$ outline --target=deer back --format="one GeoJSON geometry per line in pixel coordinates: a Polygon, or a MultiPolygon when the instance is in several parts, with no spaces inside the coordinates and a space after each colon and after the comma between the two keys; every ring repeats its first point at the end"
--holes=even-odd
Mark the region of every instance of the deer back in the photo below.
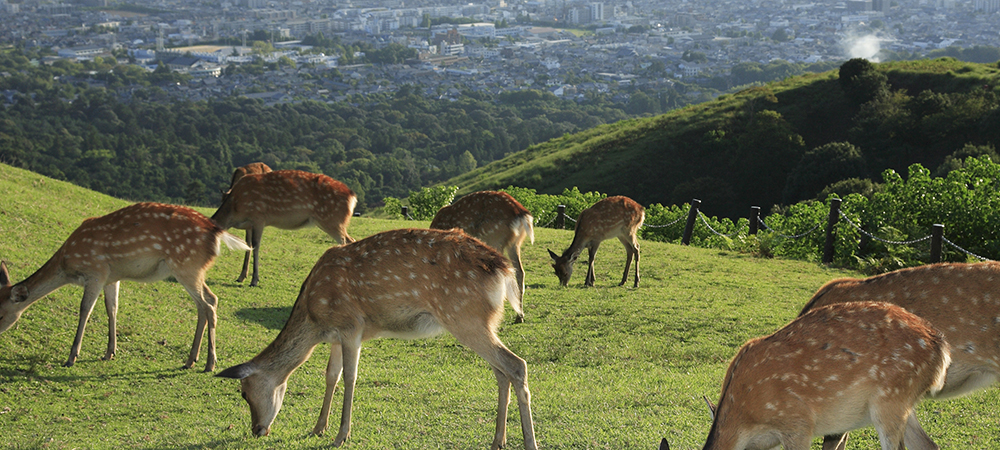
{"type": "Polygon", "coordinates": [[[601,200],[582,212],[578,218],[575,229],[574,245],[585,246],[591,242],[599,242],[621,236],[633,236],[641,226],[644,220],[644,209],[640,204],[625,196],[612,196],[601,200]]]}
{"type": "Polygon", "coordinates": [[[463,196],[451,204],[442,208],[437,212],[430,225],[431,229],[443,229],[460,228],[468,234],[481,240],[490,246],[501,251],[516,245],[520,245],[527,237],[534,241],[533,230],[533,219],[529,211],[508,193],[495,191],[480,191],[463,196]]]}
{"type": "Polygon", "coordinates": [[[346,185],[325,175],[293,170],[279,170],[266,173],[245,175],[236,182],[212,218],[224,228],[248,228],[252,226],[273,226],[285,229],[293,229],[305,226],[311,222],[322,223],[345,223],[349,221],[357,201],[355,194],[346,185]]]}
{"type": "MultiPolygon", "coordinates": [[[[88,280],[100,281],[102,286],[119,280],[158,281],[172,274],[179,278],[203,281],[204,273],[212,264],[219,252],[220,238],[225,232],[211,220],[194,210],[186,207],[156,203],[137,203],[103,216],[85,219],[41,268],[21,282],[12,286],[8,283],[0,289],[0,331],[5,330],[30,303],[63,285],[72,283],[82,285],[88,280]]],[[[226,244],[234,245],[242,241],[227,234],[226,244]]]]}
{"type": "Polygon", "coordinates": [[[705,449],[743,448],[753,442],[760,444],[750,448],[768,448],[779,444],[773,436],[807,433],[811,436],[841,433],[869,424],[873,413],[891,411],[901,414],[904,422],[911,408],[926,394],[941,387],[949,357],[948,346],[941,334],[926,321],[894,305],[876,302],[855,302],[818,308],[800,317],[771,335],[751,340],[740,349],[727,370],[714,420],[705,449]]]}
{"type": "Polygon", "coordinates": [[[163,260],[170,268],[195,272],[203,271],[210,266],[219,252],[219,236],[224,231],[208,218],[194,210],[186,207],[156,203],[138,203],[99,217],[86,219],[67,239],[53,257],[59,261],[61,270],[68,274],[85,274],[108,269],[111,279],[131,279],[142,281],[156,269],[156,265],[163,260]]]}
{"type": "Polygon", "coordinates": [[[247,175],[254,174],[261,174],[271,172],[272,170],[269,166],[262,162],[255,162],[239,167],[235,169],[231,178],[230,188],[240,179],[247,175]]]}
{"type": "Polygon", "coordinates": [[[303,286],[302,294],[310,316],[323,329],[365,328],[363,339],[385,336],[412,338],[432,335],[461,324],[465,320],[486,317],[494,329],[502,318],[504,297],[519,311],[516,281],[512,269],[506,259],[497,251],[458,231],[409,229],[383,232],[345,246],[329,248],[317,262],[303,286]]]}
{"type": "Polygon", "coordinates": [[[819,289],[805,306],[800,314],[822,306],[839,303],[866,300],[886,302],[898,305],[927,320],[942,332],[954,350],[952,356],[953,362],[945,389],[936,397],[945,398],[961,395],[993,384],[1000,375],[1000,288],[1000,262],[983,262],[974,264],[954,263],[934,264],[900,270],[864,279],[838,279],[829,282],[819,289]]]}

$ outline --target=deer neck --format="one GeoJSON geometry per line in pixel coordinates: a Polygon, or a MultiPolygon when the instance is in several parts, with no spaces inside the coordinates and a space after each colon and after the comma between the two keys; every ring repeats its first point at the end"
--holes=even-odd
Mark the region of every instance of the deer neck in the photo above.
{"type": "Polygon", "coordinates": [[[562,259],[567,260],[575,260],[587,246],[589,240],[583,237],[581,233],[576,233],[572,242],[568,248],[563,252],[562,259]]]}
{"type": "Polygon", "coordinates": [[[35,272],[20,282],[12,286],[12,294],[16,296],[22,296],[19,300],[24,303],[24,308],[26,308],[36,301],[44,297],[64,285],[75,282],[82,285],[82,280],[76,280],[66,274],[62,268],[62,249],[60,249],[40,268],[35,272]]]}
{"type": "Polygon", "coordinates": [[[282,330],[272,343],[253,359],[255,363],[272,373],[281,374],[285,379],[309,358],[317,345],[323,341],[322,337],[314,323],[309,318],[305,302],[300,298],[293,307],[292,314],[282,330]]]}

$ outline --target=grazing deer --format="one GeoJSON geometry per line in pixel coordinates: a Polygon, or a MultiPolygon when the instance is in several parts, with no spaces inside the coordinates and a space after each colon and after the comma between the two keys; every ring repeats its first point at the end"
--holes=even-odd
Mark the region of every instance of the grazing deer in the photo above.
{"type": "MultiPolygon", "coordinates": [[[[223,202],[237,181],[247,175],[254,174],[261,174],[270,172],[273,170],[263,162],[252,163],[236,168],[231,179],[230,188],[223,193],[223,202]]],[[[244,260],[240,275],[236,281],[240,282],[244,281],[248,273],[251,251],[246,251],[244,260]]],[[[251,229],[246,229],[246,242],[253,242],[251,229]]]]}
{"type": "MultiPolygon", "coordinates": [[[[802,310],[801,315],[824,305],[866,300],[886,302],[898,305],[928,321],[943,334],[954,350],[943,388],[933,398],[942,399],[957,397],[989,387],[1000,379],[1000,295],[997,291],[997,284],[1000,280],[1000,262],[983,262],[974,264],[956,263],[942,263],[904,269],[864,279],[838,279],[830,281],[820,288],[802,310]]],[[[906,444],[909,448],[937,448],[915,419],[908,425],[906,444]]],[[[843,448],[847,436],[834,435],[825,437],[824,449],[843,448]]]]}
{"type": "MultiPolygon", "coordinates": [[[[926,394],[932,394],[942,387],[950,357],[948,343],[928,322],[895,305],[878,302],[859,302],[833,305],[815,309],[768,336],[750,340],[737,352],[726,373],[719,402],[704,450],[770,449],[780,445],[786,450],[808,450],[814,436],[840,433],[873,424],[878,432],[882,450],[903,450],[904,428],[914,420],[913,408],[926,394]]],[[[664,440],[660,448],[669,448],[664,440]]]]}
{"type": "MultiPolygon", "coordinates": [[[[430,229],[444,229],[459,228],[509,257],[514,267],[518,284],[520,288],[521,302],[523,307],[524,283],[524,269],[520,258],[522,243],[527,239],[534,243],[533,218],[529,211],[508,193],[494,191],[479,191],[462,197],[451,204],[440,209],[431,222],[430,229]]],[[[516,322],[523,322],[523,315],[518,315],[516,322]]]]}
{"type": "Polygon", "coordinates": [[[154,203],[137,203],[101,217],[86,219],[40,269],[20,283],[12,285],[6,265],[0,264],[0,333],[9,329],[32,303],[67,284],[82,285],[84,289],[77,332],[65,367],[72,366],[78,357],[86,324],[102,289],[109,318],[108,346],[103,360],[113,359],[116,349],[116,319],[120,279],[151,283],[172,276],[185,288],[197,306],[198,318],[193,345],[185,368],[191,368],[198,359],[201,341],[206,327],[208,332],[206,371],[212,371],[216,362],[215,339],[217,298],[205,283],[205,274],[219,252],[220,241],[233,249],[246,250],[250,248],[242,240],[226,232],[202,214],[185,207],[154,203]]]}
{"type": "Polygon", "coordinates": [[[263,230],[267,225],[281,229],[292,230],[315,225],[335,239],[341,245],[354,241],[347,233],[347,228],[358,198],[346,185],[325,175],[293,170],[279,170],[261,174],[247,174],[236,182],[212,218],[224,229],[233,227],[247,230],[250,236],[250,244],[253,248],[253,272],[251,286],[258,286],[259,249],[263,230]]]}
{"type": "Polygon", "coordinates": [[[325,431],[333,395],[342,372],[344,379],[344,397],[339,431],[334,440],[335,447],[343,444],[350,434],[352,405],[362,342],[379,337],[392,337],[410,339],[430,337],[447,330],[460,342],[473,350],[490,364],[498,383],[498,412],[492,450],[505,446],[507,408],[512,384],[518,402],[525,448],[536,449],[525,362],[503,345],[496,335],[496,329],[502,319],[504,298],[508,300],[515,311],[521,313],[516,279],[507,260],[495,250],[457,230],[395,230],[381,233],[343,247],[331,247],[318,261],[304,282],[287,323],[273,342],[250,361],[227,369],[216,376],[241,379],[241,391],[251,410],[252,434],[265,437],[280,408],[290,374],[308,359],[316,345],[325,342],[332,344],[326,372],[327,387],[321,412],[313,433],[318,435],[325,431]]]}
{"type": "Polygon", "coordinates": [[[627,280],[629,269],[634,258],[635,264],[635,288],[639,283],[639,245],[636,233],[643,223],[645,214],[642,206],[628,197],[616,196],[603,199],[581,213],[576,224],[574,238],[570,246],[559,256],[550,250],[548,252],[553,261],[553,266],[562,286],[567,286],[573,271],[573,265],[584,248],[588,249],[589,266],[585,285],[593,287],[595,282],[594,263],[598,248],[603,241],[615,237],[621,241],[626,251],[626,263],[622,279],[618,286],[624,285],[627,280]]]}

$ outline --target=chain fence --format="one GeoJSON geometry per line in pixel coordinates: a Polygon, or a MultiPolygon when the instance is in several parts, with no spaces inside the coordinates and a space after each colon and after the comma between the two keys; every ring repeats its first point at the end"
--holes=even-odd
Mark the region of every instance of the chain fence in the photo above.
{"type": "MultiPolygon", "coordinates": [[[[843,211],[838,209],[839,217],[845,221],[849,226],[856,230],[862,235],[874,241],[889,245],[912,245],[935,239],[933,235],[927,235],[916,239],[899,241],[882,238],[864,229],[854,221],[843,211]]],[[[796,234],[785,234],[773,228],[760,216],[751,218],[756,220],[761,227],[777,237],[784,239],[801,239],[811,235],[821,228],[823,221],[819,222],[804,232],[796,234]]],[[[719,231],[711,224],[708,217],[695,207],[691,209],[695,209],[701,222],[709,232],[720,237],[733,238],[744,232],[748,234],[753,233],[746,226],[740,227],[728,235],[719,231]]],[[[990,259],[965,249],[941,235],[938,244],[942,242],[959,252],[982,261],[986,261],[990,259]]],[[[685,219],[685,214],[668,223],[655,225],[643,224],[643,228],[650,228],[654,229],[670,227],[685,219]]],[[[548,228],[559,219],[558,215],[543,226],[548,228]]],[[[563,214],[563,218],[575,224],[577,220],[563,214]]],[[[689,235],[690,229],[684,232],[689,235]]]]}

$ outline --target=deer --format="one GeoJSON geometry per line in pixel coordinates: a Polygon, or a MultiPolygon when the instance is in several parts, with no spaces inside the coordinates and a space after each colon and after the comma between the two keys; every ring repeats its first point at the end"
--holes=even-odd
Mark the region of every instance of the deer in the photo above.
{"type": "MultiPolygon", "coordinates": [[[[982,262],[978,263],[941,263],[903,269],[863,279],[847,278],[835,279],[821,286],[799,313],[805,314],[816,308],[839,303],[872,300],[895,304],[928,321],[941,332],[956,350],[952,355],[952,362],[947,371],[944,387],[932,398],[945,399],[958,397],[990,387],[1000,379],[1000,297],[996,287],[1000,277],[1000,262],[982,262]]],[[[906,444],[908,448],[938,449],[915,418],[908,426],[906,444]]],[[[824,450],[845,449],[847,433],[824,437],[824,450]]]]}
{"type": "MultiPolygon", "coordinates": [[[[431,229],[445,229],[459,228],[468,234],[481,240],[489,246],[507,255],[513,265],[520,290],[521,302],[523,307],[524,283],[524,271],[521,259],[521,245],[527,238],[534,244],[533,218],[529,211],[508,193],[495,191],[481,191],[466,195],[447,206],[443,207],[437,212],[430,225],[431,229]]],[[[523,315],[517,315],[515,323],[523,322],[523,315]]]]}
{"type": "Polygon", "coordinates": [[[252,435],[268,436],[273,421],[280,410],[290,374],[308,359],[316,346],[325,342],[332,346],[326,370],[326,390],[319,418],[312,433],[321,436],[326,429],[332,398],[342,374],[344,379],[344,394],[339,431],[333,441],[334,446],[341,446],[350,436],[352,408],[361,348],[364,341],[382,337],[413,339],[431,337],[447,331],[489,363],[497,380],[498,400],[495,435],[491,446],[494,450],[504,448],[506,441],[506,420],[511,386],[516,394],[525,449],[536,449],[525,361],[504,346],[495,333],[504,313],[504,298],[521,314],[517,280],[508,261],[496,250],[458,230],[403,229],[383,232],[341,247],[331,247],[319,259],[303,283],[288,320],[273,342],[249,361],[226,369],[216,376],[239,379],[242,396],[250,406],[252,435]]]}
{"type": "Polygon", "coordinates": [[[584,286],[593,287],[595,282],[594,263],[598,248],[602,241],[617,237],[626,249],[626,262],[620,286],[624,285],[628,279],[629,269],[634,258],[635,265],[635,279],[633,287],[639,287],[639,244],[636,232],[644,223],[645,211],[641,205],[628,197],[620,196],[612,196],[601,200],[580,214],[576,223],[573,241],[561,256],[548,249],[555,272],[562,286],[567,286],[572,275],[574,264],[584,248],[588,249],[588,271],[584,286]]]}
{"type": "Polygon", "coordinates": [[[340,245],[355,241],[347,234],[347,228],[357,202],[357,197],[346,185],[325,175],[293,170],[280,170],[259,174],[247,174],[240,178],[233,186],[212,218],[222,229],[237,228],[247,230],[253,250],[253,271],[250,286],[259,286],[259,253],[261,238],[265,227],[272,226],[280,229],[293,230],[314,225],[332,237],[340,245]]]}
{"type": "Polygon", "coordinates": [[[84,289],[77,330],[65,367],[72,367],[78,358],[86,325],[102,289],[108,318],[108,345],[103,360],[112,360],[116,352],[116,320],[120,280],[154,282],[173,276],[184,288],[197,305],[198,317],[193,344],[185,368],[192,368],[198,359],[203,335],[207,329],[207,357],[205,372],[213,371],[216,363],[215,339],[217,298],[206,284],[206,272],[213,264],[222,242],[232,249],[249,250],[249,246],[239,238],[226,232],[205,216],[187,207],[155,203],[136,203],[103,216],[86,219],[42,267],[22,281],[13,285],[6,264],[0,263],[0,334],[9,329],[34,302],[67,284],[81,285],[84,289]]]}
{"type": "MultiPolygon", "coordinates": [[[[233,173],[229,189],[223,192],[223,202],[227,195],[231,192],[233,187],[237,181],[247,175],[254,174],[261,174],[273,171],[269,166],[262,162],[255,162],[236,168],[233,173]]],[[[246,251],[240,275],[235,282],[242,282],[247,278],[251,253],[252,252],[246,251]]],[[[251,229],[246,229],[246,242],[252,242],[253,238],[251,229]]]]}
{"type": "MultiPolygon", "coordinates": [[[[914,408],[923,398],[942,390],[946,370],[951,360],[951,349],[944,336],[927,321],[898,306],[881,302],[857,302],[830,305],[812,310],[770,335],[750,340],[738,351],[727,369],[704,450],[770,449],[780,445],[786,450],[808,450],[813,437],[843,432],[874,424],[883,450],[903,450],[905,428],[915,421],[914,408]]],[[[661,450],[670,448],[666,441],[661,440],[661,450]]]]}

